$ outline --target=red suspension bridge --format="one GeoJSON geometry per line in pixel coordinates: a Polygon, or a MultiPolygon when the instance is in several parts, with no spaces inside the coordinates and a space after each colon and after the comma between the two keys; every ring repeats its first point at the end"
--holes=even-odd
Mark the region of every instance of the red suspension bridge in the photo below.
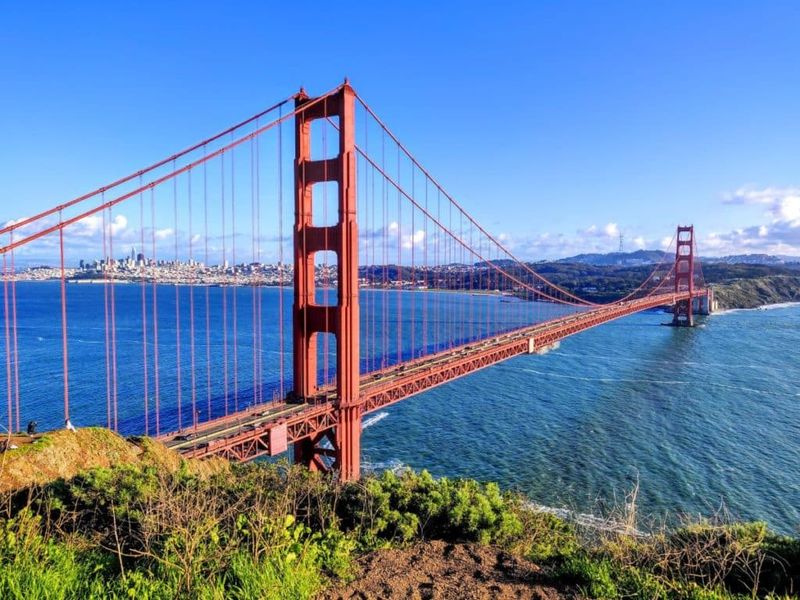
{"type": "Polygon", "coordinates": [[[241,461],[293,450],[295,459],[314,469],[336,469],[344,480],[359,476],[361,423],[365,414],[517,355],[544,352],[568,336],[639,311],[672,306],[674,325],[692,325],[694,312],[708,312],[712,300],[702,278],[692,226],[677,228],[674,260],[663,260],[638,287],[612,303],[597,304],[548,280],[485,229],[434,179],[347,82],[323,95],[310,99],[303,91],[218,134],[135,173],[38,214],[9,221],[0,231],[3,272],[2,342],[5,425],[11,433],[33,418],[52,428],[63,422],[81,425],[103,424],[120,432],[154,435],[190,457],[218,455],[241,461]],[[41,395],[42,384],[57,379],[62,401],[41,395]],[[45,330],[53,340],[43,355],[32,340],[45,330]],[[28,300],[36,286],[48,290],[43,300],[28,300]]]}

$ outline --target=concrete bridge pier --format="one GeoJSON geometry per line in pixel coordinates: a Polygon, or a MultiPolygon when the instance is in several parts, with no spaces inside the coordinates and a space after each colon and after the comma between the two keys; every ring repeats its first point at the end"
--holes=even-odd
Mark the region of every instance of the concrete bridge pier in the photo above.
{"type": "Polygon", "coordinates": [[[716,303],[714,299],[713,290],[709,288],[706,295],[698,297],[694,299],[694,312],[699,315],[707,316],[716,311],[716,303]]]}

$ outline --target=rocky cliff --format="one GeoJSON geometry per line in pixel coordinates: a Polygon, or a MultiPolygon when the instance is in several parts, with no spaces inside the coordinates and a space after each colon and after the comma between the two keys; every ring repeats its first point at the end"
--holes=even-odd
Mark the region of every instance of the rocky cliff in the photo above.
{"type": "Polygon", "coordinates": [[[787,302],[800,302],[800,276],[780,275],[743,279],[737,279],[713,285],[714,290],[719,310],[739,308],[754,308],[765,305],[787,302]]]}

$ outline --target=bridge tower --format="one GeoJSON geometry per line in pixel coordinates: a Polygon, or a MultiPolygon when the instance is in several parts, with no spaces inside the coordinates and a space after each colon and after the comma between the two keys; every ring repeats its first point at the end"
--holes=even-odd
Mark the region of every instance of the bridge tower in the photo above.
{"type": "Polygon", "coordinates": [[[692,295],[694,291],[694,249],[693,226],[677,226],[676,251],[674,275],[675,279],[675,293],[684,293],[689,292],[691,298],[677,302],[674,308],[673,326],[693,326],[693,300],[692,295]]]}
{"type": "Polygon", "coordinates": [[[338,470],[341,480],[358,479],[360,471],[361,406],[358,401],[360,379],[359,358],[358,245],[356,212],[355,94],[346,80],[339,91],[316,103],[302,91],[296,96],[296,107],[309,106],[295,117],[295,189],[293,349],[294,399],[301,401],[313,401],[318,394],[317,333],[334,333],[336,340],[336,399],[335,425],[315,438],[303,440],[294,446],[295,460],[314,470],[326,469],[322,456],[333,456],[333,469],[338,470]],[[317,304],[315,297],[315,252],[332,251],[337,254],[338,282],[337,304],[328,306],[317,304]],[[315,226],[313,220],[313,185],[326,182],[336,182],[338,187],[338,223],[328,226],[315,226]],[[316,119],[336,119],[339,134],[338,155],[317,160],[311,160],[311,126],[316,119]]]}

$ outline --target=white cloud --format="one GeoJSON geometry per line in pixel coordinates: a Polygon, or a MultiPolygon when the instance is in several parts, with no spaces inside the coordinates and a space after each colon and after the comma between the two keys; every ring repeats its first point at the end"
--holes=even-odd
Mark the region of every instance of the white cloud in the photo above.
{"type": "Polygon", "coordinates": [[[610,222],[600,228],[594,224],[578,232],[581,234],[587,236],[595,237],[618,238],[620,233],[620,229],[616,223],[610,222]]]}
{"type": "Polygon", "coordinates": [[[728,204],[758,204],[765,205],[774,222],[792,223],[800,227],[800,188],[792,187],[786,188],[768,187],[763,189],[741,188],[732,193],[728,193],[723,196],[724,202],[728,204]]]}
{"type": "MultiPolygon", "coordinates": [[[[78,221],[70,227],[65,228],[65,235],[71,235],[77,237],[92,238],[102,236],[104,225],[103,216],[95,214],[86,217],[78,221]]],[[[128,220],[125,215],[117,214],[110,223],[105,222],[105,231],[107,235],[118,236],[127,229],[128,224],[128,220]]]]}
{"type": "MultiPolygon", "coordinates": [[[[426,234],[425,230],[420,229],[413,231],[405,225],[401,225],[395,221],[384,226],[373,229],[362,229],[359,233],[359,243],[362,248],[370,248],[374,250],[383,249],[388,249],[391,260],[397,260],[398,247],[403,251],[401,261],[411,260],[409,250],[423,248],[427,239],[428,248],[437,242],[445,243],[445,237],[443,233],[431,232],[426,234]]],[[[377,260],[383,255],[376,255],[377,260]]]]}
{"type": "Polygon", "coordinates": [[[8,220],[2,224],[2,228],[10,227],[11,226],[24,221],[30,217],[21,217],[17,219],[12,219],[8,220]]]}
{"type": "MultiPolygon", "coordinates": [[[[520,236],[502,233],[497,236],[498,240],[516,256],[525,260],[535,260],[557,258],[562,258],[584,253],[604,253],[618,251],[618,240],[621,230],[618,224],[611,222],[601,227],[594,225],[578,230],[574,236],[570,236],[559,233],[547,232],[529,235],[520,236]]],[[[632,241],[633,247],[625,247],[628,251],[653,247],[657,242],[649,240],[642,235],[629,234],[628,238],[632,241]]],[[[672,238],[667,238],[667,246],[672,238]]]]}
{"type": "Polygon", "coordinates": [[[422,230],[418,230],[412,234],[402,235],[402,247],[405,249],[411,249],[413,245],[413,247],[421,247],[423,242],[425,239],[425,232],[422,230]]]}
{"type": "Polygon", "coordinates": [[[766,210],[764,218],[767,222],[734,229],[728,232],[712,232],[700,240],[700,251],[721,255],[727,254],[758,253],[800,255],[800,187],[767,187],[763,188],[743,187],[733,192],[723,194],[723,203],[730,205],[754,205],[763,206],[766,210]]]}
{"type": "Polygon", "coordinates": [[[163,240],[168,238],[174,235],[174,230],[171,228],[165,228],[163,229],[157,229],[154,234],[157,240],[163,240]]]}

